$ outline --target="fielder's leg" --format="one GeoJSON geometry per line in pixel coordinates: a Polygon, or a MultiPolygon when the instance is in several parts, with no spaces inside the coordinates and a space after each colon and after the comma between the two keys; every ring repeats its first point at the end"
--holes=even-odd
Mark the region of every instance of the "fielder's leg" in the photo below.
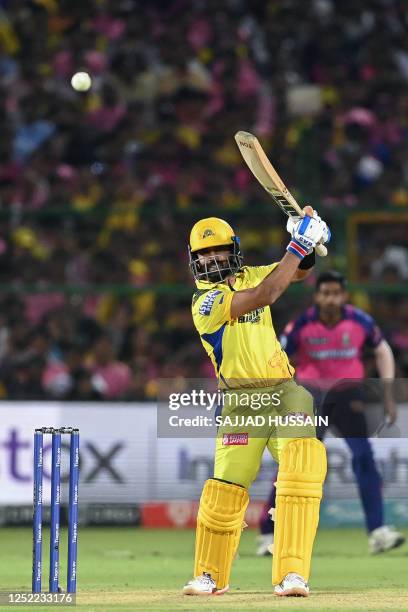
{"type": "Polygon", "coordinates": [[[367,530],[369,534],[369,552],[375,554],[388,551],[399,546],[405,542],[405,537],[393,527],[384,524],[383,503],[383,499],[381,487],[381,479],[375,461],[371,445],[367,438],[344,438],[352,453],[352,466],[356,479],[364,511],[367,530]]]}
{"type": "Polygon", "coordinates": [[[259,525],[261,535],[269,535],[273,534],[274,528],[274,523],[271,517],[270,510],[275,508],[276,502],[276,488],[275,484],[277,473],[274,474],[272,485],[268,498],[265,504],[260,520],[259,525]]]}
{"type": "Polygon", "coordinates": [[[349,447],[352,453],[352,466],[356,479],[365,515],[367,531],[370,532],[383,525],[383,502],[381,490],[381,480],[375,462],[371,446],[367,438],[345,438],[345,441],[349,447]]]}
{"type": "Polygon", "coordinates": [[[382,484],[375,460],[371,444],[368,438],[368,432],[366,418],[364,411],[364,389],[352,389],[332,393],[330,398],[334,411],[333,423],[344,438],[352,454],[352,466],[356,479],[360,497],[364,511],[366,526],[369,535],[368,542],[369,552],[373,554],[385,552],[399,546],[404,543],[405,537],[393,527],[384,524],[384,518],[382,484]]]}
{"type": "Polygon", "coordinates": [[[276,490],[275,483],[277,476],[277,472],[275,472],[272,482],[272,486],[269,495],[262,512],[259,523],[260,534],[259,534],[257,539],[258,541],[256,553],[257,556],[265,556],[273,553],[273,545],[274,521],[272,517],[272,513],[274,514],[276,503],[276,490]]]}
{"type": "Polygon", "coordinates": [[[376,466],[371,445],[368,439],[366,417],[364,412],[363,391],[362,387],[331,391],[325,400],[332,413],[331,423],[344,439],[352,454],[352,465],[365,515],[366,528],[369,533],[382,526],[384,522],[383,502],[381,488],[381,479],[376,466]]]}

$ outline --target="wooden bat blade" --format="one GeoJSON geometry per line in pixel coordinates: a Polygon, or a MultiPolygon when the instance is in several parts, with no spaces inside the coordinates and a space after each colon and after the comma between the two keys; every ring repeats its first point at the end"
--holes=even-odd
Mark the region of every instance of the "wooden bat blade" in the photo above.
{"type": "MultiPolygon", "coordinates": [[[[250,132],[240,131],[235,134],[235,139],[239,149],[247,165],[255,177],[265,190],[269,193],[286,215],[293,217],[303,217],[305,214],[274,168],[265,153],[257,138],[250,132]]],[[[325,246],[320,244],[316,246],[316,252],[321,256],[327,256],[327,250],[325,246]]]]}
{"type": "Polygon", "coordinates": [[[287,215],[300,217],[304,214],[301,209],[282,181],[264,152],[257,138],[253,135],[247,132],[239,131],[235,136],[238,147],[247,165],[257,180],[264,188],[277,202],[287,215]]]}

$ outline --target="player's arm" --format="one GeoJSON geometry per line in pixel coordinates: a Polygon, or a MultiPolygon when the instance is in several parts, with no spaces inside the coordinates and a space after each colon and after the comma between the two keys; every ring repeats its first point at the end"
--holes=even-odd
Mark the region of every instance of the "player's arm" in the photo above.
{"type": "Polygon", "coordinates": [[[382,339],[378,346],[374,350],[375,357],[376,361],[376,366],[381,379],[384,380],[393,380],[395,377],[395,361],[393,353],[391,347],[385,339],[382,339]]]}
{"type": "Polygon", "coordinates": [[[293,279],[292,277],[292,282],[297,282],[305,280],[311,272],[315,264],[315,252],[314,250],[308,255],[300,262],[298,270],[295,273],[293,279]]]}
{"type": "Polygon", "coordinates": [[[287,252],[277,266],[257,287],[236,292],[233,297],[231,304],[231,318],[235,319],[257,308],[273,304],[286,289],[290,283],[299,265],[299,259],[291,253],[287,252]]]}
{"type": "Polygon", "coordinates": [[[392,390],[392,384],[395,377],[395,359],[391,347],[385,339],[382,339],[378,345],[374,348],[374,352],[377,370],[381,379],[384,384],[384,398],[386,411],[389,423],[395,422],[397,416],[397,412],[392,390]]]}
{"type": "Polygon", "coordinates": [[[291,282],[297,282],[305,280],[309,275],[311,271],[311,269],[309,270],[302,270],[298,269],[293,277],[291,282]]]}
{"type": "Polygon", "coordinates": [[[272,305],[286,289],[298,271],[301,263],[313,250],[317,243],[323,240],[328,241],[330,234],[326,224],[320,218],[307,215],[294,226],[292,238],[287,247],[287,252],[277,266],[257,287],[236,292],[233,297],[231,305],[231,318],[235,319],[257,308],[272,305]]]}

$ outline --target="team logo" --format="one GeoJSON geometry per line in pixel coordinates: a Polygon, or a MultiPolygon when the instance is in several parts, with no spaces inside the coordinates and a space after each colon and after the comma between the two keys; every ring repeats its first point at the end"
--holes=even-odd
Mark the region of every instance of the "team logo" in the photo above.
{"type": "Polygon", "coordinates": [[[248,433],[239,433],[235,434],[231,433],[227,433],[223,435],[223,439],[222,444],[223,446],[242,445],[248,445],[248,433]]]}
{"type": "Polygon", "coordinates": [[[202,238],[206,238],[212,236],[214,236],[214,232],[210,229],[206,229],[203,234],[202,238]]]}
{"type": "Polygon", "coordinates": [[[350,336],[349,332],[343,332],[342,338],[342,342],[344,346],[348,346],[350,343],[350,336]]]}

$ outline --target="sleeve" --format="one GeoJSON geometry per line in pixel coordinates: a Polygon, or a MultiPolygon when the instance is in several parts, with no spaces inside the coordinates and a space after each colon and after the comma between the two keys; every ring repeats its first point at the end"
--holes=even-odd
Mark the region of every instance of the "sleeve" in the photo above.
{"type": "Polygon", "coordinates": [[[231,303],[234,294],[229,288],[214,288],[200,295],[197,300],[193,303],[192,312],[194,323],[201,336],[204,333],[211,333],[219,329],[222,325],[231,320],[231,303]]]}
{"type": "Polygon", "coordinates": [[[276,262],[269,265],[263,266],[255,266],[247,267],[247,271],[249,276],[249,281],[251,284],[251,286],[257,286],[261,282],[277,267],[279,262],[276,262]]]}
{"type": "Polygon", "coordinates": [[[373,349],[377,347],[383,339],[383,335],[379,327],[371,316],[365,312],[355,307],[351,306],[351,318],[356,322],[363,328],[365,336],[364,344],[368,347],[373,349]]]}
{"type": "Polygon", "coordinates": [[[301,319],[294,321],[290,321],[286,326],[279,340],[282,347],[288,356],[293,356],[297,351],[299,347],[299,333],[302,327],[301,319]]]}
{"type": "Polygon", "coordinates": [[[379,327],[371,316],[365,314],[366,320],[365,325],[364,325],[366,333],[366,340],[365,344],[370,348],[376,348],[380,343],[383,339],[383,335],[379,327]]]}

